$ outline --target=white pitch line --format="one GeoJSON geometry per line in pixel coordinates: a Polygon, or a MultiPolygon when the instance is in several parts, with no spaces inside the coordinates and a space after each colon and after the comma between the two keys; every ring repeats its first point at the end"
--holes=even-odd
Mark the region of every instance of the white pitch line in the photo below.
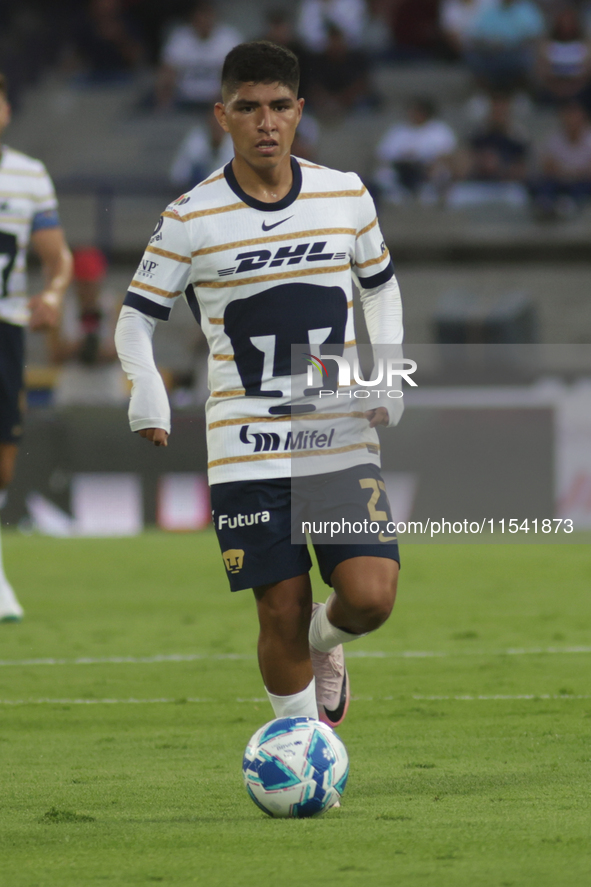
{"type": "MultiPolygon", "coordinates": [[[[108,698],[102,699],[94,699],[43,698],[37,699],[0,700],[0,706],[55,705],[141,705],[193,703],[211,703],[221,701],[205,698],[188,698],[182,700],[171,698],[135,699],[137,698],[119,699],[108,698]]],[[[507,695],[495,694],[497,695],[462,695],[450,696],[440,695],[436,696],[414,695],[410,698],[415,701],[460,701],[464,702],[487,701],[522,701],[549,700],[558,701],[587,700],[591,699],[591,695],[583,695],[563,694],[559,695],[543,694],[529,694],[507,695]]],[[[371,697],[351,697],[356,702],[385,701],[403,701],[405,697],[371,697]]],[[[267,702],[267,698],[259,697],[250,698],[236,698],[234,702],[251,704],[267,702]]]]}
{"type": "Polygon", "coordinates": [[[413,699],[417,701],[509,701],[532,700],[587,700],[591,699],[591,695],[559,694],[519,694],[515,695],[495,694],[493,695],[457,695],[451,696],[441,695],[435,696],[417,695],[413,695],[413,699]]]}
{"type": "Polygon", "coordinates": [[[110,657],[83,657],[72,659],[44,658],[20,660],[0,660],[0,667],[27,666],[90,665],[111,664],[150,664],[191,662],[205,660],[211,661],[238,660],[248,660],[255,659],[255,655],[225,654],[210,655],[206,654],[172,654],[168,655],[158,655],[147,657],[132,657],[128,656],[110,657]]]}
{"type": "MultiPolygon", "coordinates": [[[[172,654],[141,657],[124,656],[102,657],[82,657],[70,659],[63,658],[41,658],[17,660],[0,660],[0,667],[61,666],[82,665],[187,663],[201,661],[236,661],[255,660],[255,656],[251,654],[172,654]]],[[[391,658],[412,659],[449,658],[467,656],[476,657],[499,656],[591,654],[591,646],[511,648],[501,650],[427,651],[347,651],[348,658],[373,659],[391,658]]]]}

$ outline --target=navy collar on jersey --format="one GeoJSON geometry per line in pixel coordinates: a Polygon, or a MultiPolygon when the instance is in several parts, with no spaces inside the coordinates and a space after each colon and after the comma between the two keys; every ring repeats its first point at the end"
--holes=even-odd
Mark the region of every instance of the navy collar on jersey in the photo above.
{"type": "Polygon", "coordinates": [[[302,184],[302,174],[300,165],[293,156],[290,157],[293,177],[293,183],[289,192],[279,201],[270,203],[258,200],[246,193],[240,186],[234,174],[231,161],[224,167],[224,175],[229,186],[236,195],[245,203],[251,207],[266,213],[280,211],[288,207],[296,200],[300,193],[302,184]]]}

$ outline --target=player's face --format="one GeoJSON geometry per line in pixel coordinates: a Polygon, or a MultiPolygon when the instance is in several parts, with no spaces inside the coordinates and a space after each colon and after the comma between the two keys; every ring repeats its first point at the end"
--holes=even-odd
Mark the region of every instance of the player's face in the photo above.
{"type": "Polygon", "coordinates": [[[283,158],[289,155],[297,126],[301,118],[304,100],[298,99],[290,87],[277,83],[243,83],[224,104],[218,103],[215,108],[216,116],[223,129],[231,134],[236,154],[248,162],[250,166],[261,169],[272,168],[278,165],[283,158]]]}

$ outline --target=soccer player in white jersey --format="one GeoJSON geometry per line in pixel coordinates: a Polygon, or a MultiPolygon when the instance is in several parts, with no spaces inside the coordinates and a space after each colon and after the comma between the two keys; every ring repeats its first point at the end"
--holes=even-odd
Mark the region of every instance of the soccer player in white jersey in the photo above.
{"type": "MultiPolygon", "coordinates": [[[[22,434],[24,393],[24,334],[26,325],[36,330],[52,327],[58,324],[61,300],[70,280],[71,272],[71,257],[60,225],[53,185],[42,163],[4,145],[0,145],[0,497],[0,508],[5,504],[8,486],[13,476],[19,442],[22,434]],[[43,290],[31,298],[27,297],[26,278],[26,254],[30,243],[39,257],[44,271],[45,284],[43,290]]],[[[0,622],[19,621],[24,612],[4,572],[0,546],[0,622]]],[[[10,120],[10,106],[8,102],[5,77],[0,73],[0,137],[10,120]]]]}
{"type": "MultiPolygon", "coordinates": [[[[402,312],[398,287],[370,197],[358,176],[317,166],[289,155],[304,104],[297,96],[299,73],[296,57],[287,49],[262,41],[238,45],[227,55],[222,76],[222,101],[214,107],[219,123],[233,138],[235,158],[167,208],[161,216],[126,297],[115,339],[122,364],[133,384],[129,413],[131,429],[158,446],[168,446],[170,411],[164,385],[154,363],[151,339],[156,322],[167,320],[174,300],[185,297],[209,342],[209,398],[206,408],[210,483],[214,523],[232,591],[253,587],[260,625],[259,666],[276,717],[318,716],[334,727],[344,719],[350,697],[342,645],[378,628],[389,616],[394,603],[399,566],[397,542],[381,533],[368,545],[313,544],[324,581],[334,589],[326,604],[312,604],[309,552],[305,544],[292,544],[290,508],[293,440],[291,430],[290,381],[292,344],[323,343],[344,348],[354,344],[352,273],[356,276],[372,344],[402,342],[402,312]]],[[[332,415],[316,415],[318,429],[306,439],[317,443],[299,456],[309,457],[309,476],[319,475],[328,496],[346,493],[360,516],[389,513],[380,474],[376,424],[390,425],[399,418],[381,407],[353,414],[362,428],[359,442],[343,447],[339,427],[328,428],[332,415]]]]}

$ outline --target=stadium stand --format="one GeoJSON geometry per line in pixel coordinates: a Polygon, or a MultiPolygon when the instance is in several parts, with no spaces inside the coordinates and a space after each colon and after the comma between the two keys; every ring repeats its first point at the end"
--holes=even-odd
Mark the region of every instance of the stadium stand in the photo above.
{"type": "MultiPolygon", "coordinates": [[[[155,83],[155,61],[172,28],[180,23],[186,4],[170,2],[165,16],[161,4],[139,0],[124,6],[146,45],[146,61],[128,81],[83,88],[59,64],[59,52],[45,58],[34,83],[31,78],[7,137],[8,143],[44,160],[57,183],[64,223],[74,247],[93,243],[105,250],[111,261],[110,288],[122,294],[163,205],[178,194],[168,175],[182,142],[199,121],[195,114],[170,108],[157,113],[144,102],[155,83]]],[[[406,297],[407,330],[416,341],[430,341],[439,297],[455,288],[505,293],[525,288],[534,298],[539,317],[540,336],[547,341],[586,341],[591,336],[583,274],[591,229],[591,209],[587,206],[554,224],[539,224],[526,201],[436,203],[430,206],[413,200],[397,206],[384,201],[380,208],[381,225],[398,267],[406,297]],[[558,267],[571,283],[560,286],[560,303],[554,296],[558,278],[540,271],[541,263],[573,259],[582,264],[558,267]],[[570,298],[577,307],[576,315],[563,309],[570,298]]],[[[419,28],[414,20],[420,8],[394,2],[368,3],[370,28],[364,31],[366,41],[376,47],[376,21],[391,25],[380,51],[372,52],[371,88],[383,101],[375,107],[325,120],[310,120],[316,162],[356,172],[369,182],[376,168],[375,146],[393,125],[402,121],[410,99],[422,95],[436,104],[442,117],[467,149],[475,133],[482,132],[491,113],[489,96],[476,91],[467,65],[453,59],[438,24],[442,6],[429,18],[430,38],[423,28],[423,46],[418,52],[419,28]]],[[[511,97],[512,120],[517,119],[532,149],[530,170],[534,169],[542,146],[558,124],[554,108],[536,103],[525,91],[511,97]]],[[[265,33],[272,23],[266,3],[247,5],[230,0],[217,4],[218,18],[249,39],[265,33]]],[[[187,340],[185,349],[174,348],[174,336],[182,335],[186,320],[178,310],[177,319],[158,336],[159,356],[177,377],[189,369],[194,343],[187,340]]],[[[273,2],[274,22],[297,21],[292,3],[273,2]]],[[[44,346],[33,337],[34,365],[46,360],[44,346]]],[[[39,23],[43,4],[30,4],[39,23]]],[[[57,4],[64,16],[69,5],[57,4]]],[[[294,32],[284,29],[289,40],[294,32]]]]}

